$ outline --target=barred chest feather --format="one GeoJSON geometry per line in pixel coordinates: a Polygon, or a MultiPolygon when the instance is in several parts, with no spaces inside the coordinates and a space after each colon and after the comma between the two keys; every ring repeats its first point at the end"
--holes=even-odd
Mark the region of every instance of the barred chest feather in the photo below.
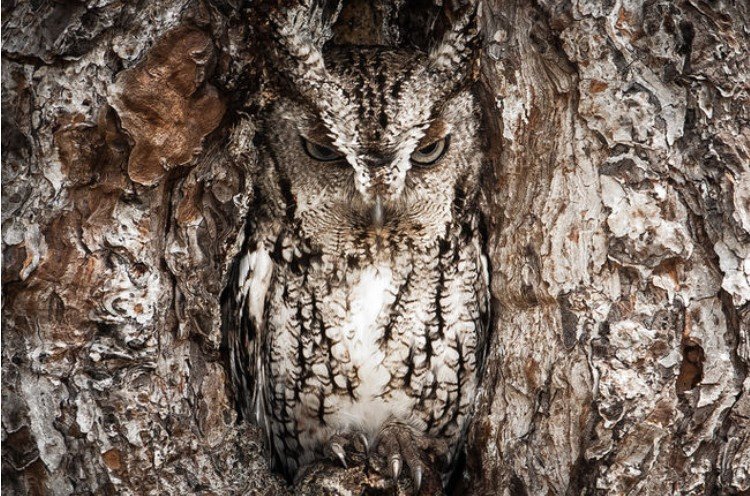
{"type": "Polygon", "coordinates": [[[291,233],[248,255],[263,273],[248,279],[247,311],[262,325],[261,353],[257,353],[256,410],[278,459],[289,474],[320,456],[323,444],[334,433],[362,432],[372,442],[385,424],[394,420],[408,424],[419,432],[444,438],[457,449],[471,411],[476,386],[482,328],[487,302],[486,273],[477,236],[466,235],[466,229],[463,236],[457,235],[423,252],[394,248],[347,257],[310,254],[291,233]],[[260,293],[266,295],[263,309],[257,304],[260,293]]]}

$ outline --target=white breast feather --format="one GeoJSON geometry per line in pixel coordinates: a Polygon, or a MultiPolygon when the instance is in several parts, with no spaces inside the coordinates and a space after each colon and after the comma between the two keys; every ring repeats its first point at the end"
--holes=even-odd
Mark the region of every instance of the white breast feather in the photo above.
{"type": "Polygon", "coordinates": [[[392,272],[387,266],[370,266],[363,270],[349,297],[349,312],[342,326],[342,343],[347,349],[352,366],[357,366],[360,383],[356,390],[357,400],[353,402],[342,397],[339,401],[348,403],[339,405],[331,423],[342,430],[357,428],[373,436],[389,417],[399,411],[407,409],[407,396],[397,394],[398,399],[387,404],[379,397],[390,380],[390,373],[383,364],[384,354],[377,343],[384,331],[383,327],[378,325],[378,319],[381,313],[387,311],[394,298],[392,272]]]}

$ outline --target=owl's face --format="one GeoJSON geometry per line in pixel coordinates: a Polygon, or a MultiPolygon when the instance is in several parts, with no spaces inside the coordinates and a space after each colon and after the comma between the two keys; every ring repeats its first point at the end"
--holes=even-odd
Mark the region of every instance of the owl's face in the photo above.
{"type": "Polygon", "coordinates": [[[467,91],[459,91],[447,97],[437,78],[426,76],[427,57],[421,54],[396,50],[357,47],[345,50],[339,49],[326,56],[326,66],[332,78],[321,88],[320,98],[315,101],[283,96],[275,104],[266,121],[269,149],[280,189],[280,201],[293,204],[293,214],[305,237],[325,251],[384,246],[417,248],[433,245],[446,234],[447,226],[458,219],[467,201],[475,197],[482,156],[478,136],[479,114],[474,97],[467,91]]]}

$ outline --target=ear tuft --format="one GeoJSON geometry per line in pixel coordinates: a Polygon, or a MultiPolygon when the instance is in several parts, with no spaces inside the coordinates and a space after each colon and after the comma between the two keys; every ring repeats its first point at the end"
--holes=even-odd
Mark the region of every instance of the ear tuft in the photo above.
{"type": "Polygon", "coordinates": [[[427,68],[428,74],[432,74],[439,80],[447,83],[446,88],[448,92],[474,75],[474,65],[478,62],[479,32],[479,20],[481,16],[481,3],[477,1],[470,1],[453,9],[446,7],[446,14],[452,23],[443,35],[442,39],[430,52],[427,68]]]}

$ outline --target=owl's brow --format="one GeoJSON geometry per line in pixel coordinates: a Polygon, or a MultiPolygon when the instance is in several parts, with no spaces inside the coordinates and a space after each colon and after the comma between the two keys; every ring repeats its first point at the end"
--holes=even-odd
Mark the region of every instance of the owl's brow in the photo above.
{"type": "Polygon", "coordinates": [[[448,130],[448,126],[445,120],[439,117],[433,120],[432,121],[419,142],[418,146],[426,146],[436,141],[443,139],[446,135],[448,130]]]}
{"type": "MultiPolygon", "coordinates": [[[[448,123],[441,117],[436,117],[422,124],[412,126],[401,135],[399,142],[403,143],[407,141],[411,138],[416,139],[416,149],[429,145],[444,138],[447,134],[448,130],[448,123]]],[[[412,148],[409,153],[414,150],[412,148]]]]}
{"type": "Polygon", "coordinates": [[[322,120],[316,120],[314,124],[310,127],[306,133],[308,139],[319,144],[329,146],[333,146],[333,132],[325,124],[322,120]]]}

